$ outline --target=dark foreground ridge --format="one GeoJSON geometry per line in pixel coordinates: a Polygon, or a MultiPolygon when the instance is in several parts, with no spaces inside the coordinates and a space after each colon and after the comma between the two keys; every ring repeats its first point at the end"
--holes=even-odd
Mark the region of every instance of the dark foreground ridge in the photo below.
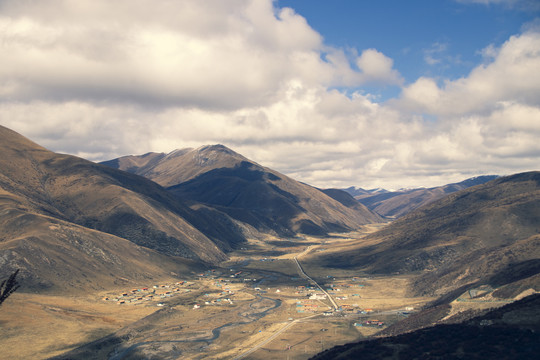
{"type": "Polygon", "coordinates": [[[536,294],[459,324],[445,325],[440,325],[397,336],[366,341],[338,346],[323,352],[311,358],[315,360],[378,359],[537,359],[540,350],[540,295],[536,294]]]}

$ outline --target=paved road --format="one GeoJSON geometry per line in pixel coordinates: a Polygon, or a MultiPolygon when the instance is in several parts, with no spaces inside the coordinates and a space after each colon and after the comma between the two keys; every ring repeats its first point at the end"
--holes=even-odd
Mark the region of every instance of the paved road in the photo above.
{"type": "MultiPolygon", "coordinates": [[[[331,302],[333,306],[335,311],[338,311],[339,307],[335,301],[328,292],[321,287],[318,283],[305,273],[297,257],[293,257],[299,270],[301,275],[306,278],[320,289],[328,298],[331,302]]],[[[307,250],[302,253],[303,255],[307,250]]]]}
{"type": "MultiPolygon", "coordinates": [[[[280,329],[264,340],[247,351],[236,357],[234,360],[241,359],[259,349],[273,340],[277,337],[295,324],[314,317],[320,316],[322,314],[315,314],[310,316],[299,319],[294,320],[288,323],[280,329]]],[[[310,276],[306,274],[299,261],[298,260],[298,256],[304,255],[309,251],[312,246],[308,246],[304,251],[293,258],[299,270],[299,273],[313,284],[317,286],[328,298],[331,302],[335,310],[338,310],[339,307],[332,297],[314,280],[310,276]]]]}

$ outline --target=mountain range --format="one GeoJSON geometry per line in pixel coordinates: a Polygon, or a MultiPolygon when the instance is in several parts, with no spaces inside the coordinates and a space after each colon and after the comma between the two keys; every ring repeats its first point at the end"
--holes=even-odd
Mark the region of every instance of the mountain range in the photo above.
{"type": "Polygon", "coordinates": [[[146,179],[100,165],[72,156],[53,153],[4,127],[0,127],[0,221],[2,231],[0,235],[0,265],[5,272],[21,268],[22,283],[27,287],[52,288],[84,288],[102,286],[126,279],[157,277],[184,270],[194,262],[217,262],[226,258],[225,251],[185,219],[193,215],[191,210],[173,197],[160,186],[146,179]]]}
{"type": "Polygon", "coordinates": [[[398,218],[414,210],[444,197],[452,193],[474,186],[485,183],[499,177],[495,175],[485,175],[467,179],[463,181],[446,185],[428,188],[423,188],[403,189],[396,191],[390,191],[383,189],[379,189],[365,190],[361,188],[350,187],[343,190],[350,194],[357,200],[371,210],[385,217],[392,218],[398,218]]]}
{"type": "MultiPolygon", "coordinates": [[[[0,206],[2,231],[0,235],[0,265],[8,271],[20,268],[26,284],[45,288],[68,284],[80,288],[93,277],[87,274],[107,274],[108,280],[99,280],[99,284],[159,274],[164,275],[184,271],[193,264],[216,264],[226,259],[228,252],[244,243],[248,237],[265,235],[292,236],[299,234],[321,235],[358,229],[362,224],[380,222],[381,218],[343,191],[334,189],[321,190],[299,182],[254,162],[221,145],[179,150],[168,154],[150,153],[139,156],[127,156],[99,164],[72,156],[53,153],[5,127],[0,127],[0,206]],[[127,252],[137,261],[133,264],[126,259],[127,252]],[[164,265],[157,270],[156,262],[164,265]]],[[[412,273],[418,274],[412,289],[417,294],[445,294],[467,285],[488,282],[503,284],[518,282],[538,273],[540,254],[540,172],[529,172],[487,181],[484,177],[429,190],[433,193],[445,191],[450,194],[403,216],[381,230],[344,249],[338,248],[320,259],[321,263],[381,274],[412,273]]]]}
{"type": "Polygon", "coordinates": [[[538,310],[540,306],[540,294],[535,294],[516,302],[461,322],[447,321],[445,323],[408,333],[338,346],[327,350],[311,358],[313,360],[341,360],[364,359],[370,360],[389,359],[532,359],[536,358],[540,349],[540,314],[538,310]]]}
{"type": "MultiPolygon", "coordinates": [[[[331,232],[342,232],[356,229],[360,225],[381,221],[380,217],[355,201],[343,202],[334,199],[318,189],[294,180],[278,172],[260,165],[222,145],[214,145],[191,149],[179,149],[168,154],[158,153],[150,153],[138,156],[127,156],[102,163],[115,168],[143,176],[159,184],[190,205],[196,207],[203,204],[226,214],[236,220],[249,225],[260,232],[275,234],[281,236],[293,236],[298,233],[313,235],[325,235],[331,232]]],[[[349,197],[344,191],[342,196],[349,197]]]]}
{"type": "Polygon", "coordinates": [[[417,274],[411,290],[416,294],[444,295],[482,284],[489,284],[497,287],[512,284],[519,290],[519,282],[534,276],[534,283],[538,285],[540,269],[540,172],[528,172],[499,178],[449,195],[404,216],[359,242],[329,254],[317,260],[334,267],[354,268],[374,274],[417,274]]]}
{"type": "MultiPolygon", "coordinates": [[[[0,267],[7,273],[18,268],[25,287],[44,289],[80,289],[101,288],[120,282],[146,278],[169,276],[208,264],[217,264],[227,258],[227,252],[244,243],[249,236],[261,236],[265,234],[325,234],[330,231],[346,231],[358,228],[362,224],[379,221],[379,217],[362,206],[349,208],[314,188],[297,182],[283,175],[254,163],[222,146],[211,146],[193,150],[177,151],[167,155],[152,154],[129,158],[130,170],[144,167],[166,187],[144,177],[72,156],[51,152],[9,129],[0,126],[0,226],[0,267]]],[[[127,159],[118,159],[118,165],[127,159]]]]}
{"type": "MultiPolygon", "coordinates": [[[[501,177],[483,176],[435,188],[387,192],[380,189],[369,191],[358,189],[318,189],[260,165],[222,145],[209,145],[194,149],[180,149],[172,152],[125,156],[98,164],[73,156],[53,152],[0,125],[0,268],[4,274],[18,270],[23,291],[71,293],[123,287],[200,272],[228,260],[228,253],[243,246],[251,238],[266,240],[274,236],[287,237],[292,245],[297,236],[308,235],[329,237],[334,233],[358,230],[362,225],[385,222],[387,217],[397,219],[375,232],[355,241],[342,238],[330,248],[308,254],[301,260],[306,266],[347,269],[363,275],[405,275],[410,281],[408,290],[411,296],[431,296],[436,298],[428,311],[386,330],[388,335],[403,336],[385,341],[350,346],[321,354],[323,358],[392,347],[409,351],[403,344],[415,336],[425,342],[443,340],[445,332],[459,333],[460,327],[426,329],[409,336],[403,332],[415,330],[412,323],[424,315],[423,327],[435,323],[425,320],[435,313],[444,315],[449,303],[468,290],[487,285],[495,298],[513,299],[526,291],[540,292],[540,171],[533,171],[501,177]]],[[[538,296],[500,312],[459,324],[468,334],[479,333],[505,337],[504,327],[500,336],[484,326],[515,315],[521,319],[538,308],[538,296]]],[[[524,342],[530,340],[529,322],[517,329],[524,342]]],[[[437,348],[430,347],[424,354],[436,354],[437,348]]],[[[457,336],[458,341],[471,345],[465,338],[457,336]]]]}

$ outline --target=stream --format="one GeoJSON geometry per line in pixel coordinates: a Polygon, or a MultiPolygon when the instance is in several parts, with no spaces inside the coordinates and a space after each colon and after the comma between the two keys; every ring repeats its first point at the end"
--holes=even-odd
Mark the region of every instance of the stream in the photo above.
{"type": "Polygon", "coordinates": [[[206,342],[207,346],[220,337],[222,329],[251,323],[258,320],[267,315],[267,313],[281,306],[282,302],[279,300],[257,295],[258,299],[256,302],[249,304],[251,309],[254,305],[264,300],[268,300],[274,302],[273,306],[263,311],[245,314],[245,311],[238,312],[238,315],[247,320],[245,321],[232,322],[222,325],[211,330],[212,335],[208,337],[189,340],[178,340],[156,341],[148,341],[136,343],[121,351],[109,357],[109,360],[121,360],[133,351],[138,348],[145,345],[156,344],[199,342],[206,342]]]}

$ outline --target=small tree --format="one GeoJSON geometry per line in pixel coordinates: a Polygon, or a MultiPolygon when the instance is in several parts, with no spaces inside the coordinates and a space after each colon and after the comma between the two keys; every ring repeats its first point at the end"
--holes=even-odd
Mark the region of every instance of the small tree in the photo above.
{"type": "Polygon", "coordinates": [[[10,276],[7,280],[2,281],[0,285],[0,305],[14,292],[20,287],[16,279],[16,277],[19,271],[19,269],[12,274],[10,276]]]}

